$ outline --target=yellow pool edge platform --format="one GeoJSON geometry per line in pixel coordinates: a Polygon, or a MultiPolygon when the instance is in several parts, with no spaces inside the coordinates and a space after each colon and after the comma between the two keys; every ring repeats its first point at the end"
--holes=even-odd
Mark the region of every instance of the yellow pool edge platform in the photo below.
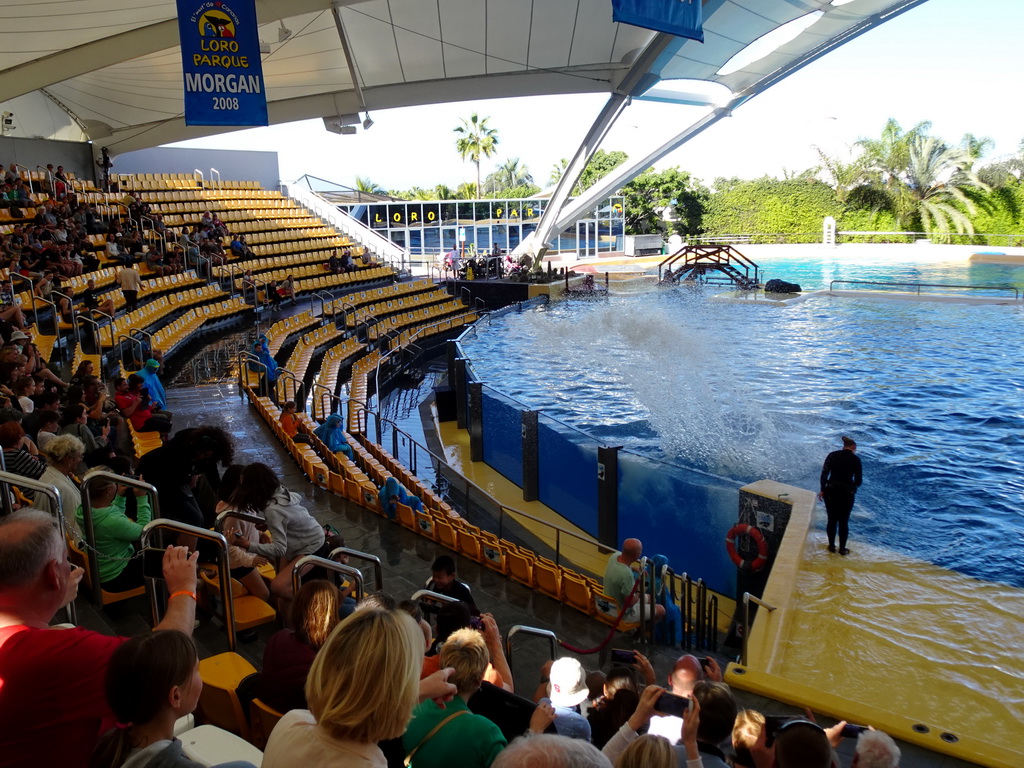
{"type": "Polygon", "coordinates": [[[775,607],[774,611],[760,609],[748,638],[746,666],[736,663],[728,664],[724,678],[731,686],[795,706],[807,707],[818,713],[850,722],[874,724],[895,738],[932,751],[994,768],[1021,768],[1024,764],[1024,752],[998,747],[973,736],[960,733],[953,735],[883,708],[849,700],[839,695],[781,677],[773,672],[781,663],[789,637],[794,592],[802,562],[805,543],[812,524],[816,503],[816,493],[771,481],[763,480],[744,486],[743,490],[770,498],[776,498],[786,492],[793,503],[790,520],[762,598],[765,603],[775,607]],[[943,735],[957,739],[952,742],[944,739],[943,735]]]}

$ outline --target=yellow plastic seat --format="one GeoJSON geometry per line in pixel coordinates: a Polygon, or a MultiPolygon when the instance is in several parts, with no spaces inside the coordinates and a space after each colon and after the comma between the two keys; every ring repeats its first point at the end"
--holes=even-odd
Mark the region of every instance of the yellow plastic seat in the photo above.
{"type": "Polygon", "coordinates": [[[248,740],[250,736],[250,730],[237,695],[237,690],[242,680],[252,674],[256,673],[256,669],[245,659],[237,653],[229,652],[199,660],[199,670],[203,683],[203,687],[196,712],[199,719],[236,734],[248,740]]]}
{"type": "Polygon", "coordinates": [[[278,712],[257,698],[251,701],[250,706],[251,742],[260,750],[265,750],[267,742],[271,733],[279,720],[283,717],[283,713],[278,712]]]}
{"type": "Polygon", "coordinates": [[[397,520],[402,526],[414,531],[417,531],[417,523],[413,509],[407,505],[396,501],[397,520]]]}
{"type": "MultiPolygon", "coordinates": [[[[620,607],[616,601],[608,595],[599,592],[593,594],[593,606],[592,615],[600,621],[613,627],[620,611],[620,607]]],[[[619,630],[627,631],[635,628],[640,625],[637,623],[628,623],[625,620],[618,625],[619,630]]]]}
{"type": "Polygon", "coordinates": [[[482,560],[480,532],[478,528],[466,525],[456,531],[457,535],[458,549],[459,553],[476,562],[481,562],[482,560]]]}
{"type": "Polygon", "coordinates": [[[514,545],[503,542],[503,548],[509,576],[529,587],[534,587],[533,574],[534,556],[521,550],[514,545]]]}
{"type": "Polygon", "coordinates": [[[594,593],[588,581],[573,572],[563,568],[561,578],[562,601],[571,606],[591,616],[593,609],[593,599],[594,593]]]}
{"type": "Polygon", "coordinates": [[[557,600],[561,600],[561,573],[559,567],[554,563],[544,558],[537,557],[533,565],[534,587],[540,592],[557,600]]]}
{"type": "MultiPolygon", "coordinates": [[[[81,582],[87,589],[92,583],[89,561],[79,544],[70,537],[67,537],[69,560],[85,572],[81,582]]],[[[143,595],[145,594],[145,586],[140,586],[130,590],[119,592],[110,592],[101,588],[100,603],[104,606],[143,595]]]]}

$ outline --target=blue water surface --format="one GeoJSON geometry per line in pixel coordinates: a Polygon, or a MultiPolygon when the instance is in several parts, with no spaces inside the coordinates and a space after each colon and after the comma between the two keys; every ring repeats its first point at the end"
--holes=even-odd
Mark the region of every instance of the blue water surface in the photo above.
{"type": "MultiPolygon", "coordinates": [[[[976,577],[1024,587],[1024,308],[892,301],[869,298],[814,297],[796,306],[739,305],[710,301],[711,292],[676,287],[637,295],[613,296],[604,303],[562,302],[540,310],[505,315],[464,344],[479,377],[511,397],[587,431],[598,440],[662,460],[744,482],[766,477],[816,490],[822,460],[845,433],[858,442],[866,476],[852,518],[852,550],[860,538],[976,577]]],[[[854,264],[825,261],[765,259],[766,275],[801,282],[807,290],[825,287],[832,279],[907,280],[953,284],[1024,285],[1024,268],[959,264],[854,264]]]]}

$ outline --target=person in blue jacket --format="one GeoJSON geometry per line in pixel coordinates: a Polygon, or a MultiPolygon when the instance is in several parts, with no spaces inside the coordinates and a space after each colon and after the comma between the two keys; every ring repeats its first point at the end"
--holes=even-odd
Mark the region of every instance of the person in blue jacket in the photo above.
{"type": "Polygon", "coordinates": [[[313,430],[313,434],[322,441],[332,453],[343,453],[348,459],[353,460],[353,451],[347,441],[347,437],[342,425],[342,417],[338,414],[331,414],[323,424],[313,430]]]}

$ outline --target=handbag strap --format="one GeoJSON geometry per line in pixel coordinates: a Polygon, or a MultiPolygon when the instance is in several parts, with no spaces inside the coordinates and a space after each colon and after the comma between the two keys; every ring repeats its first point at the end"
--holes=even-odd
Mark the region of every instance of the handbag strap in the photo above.
{"type": "Polygon", "coordinates": [[[468,710],[461,710],[450,715],[439,722],[407,755],[404,761],[404,765],[408,767],[417,751],[433,737],[447,724],[454,719],[461,715],[470,713],[468,710]]]}

